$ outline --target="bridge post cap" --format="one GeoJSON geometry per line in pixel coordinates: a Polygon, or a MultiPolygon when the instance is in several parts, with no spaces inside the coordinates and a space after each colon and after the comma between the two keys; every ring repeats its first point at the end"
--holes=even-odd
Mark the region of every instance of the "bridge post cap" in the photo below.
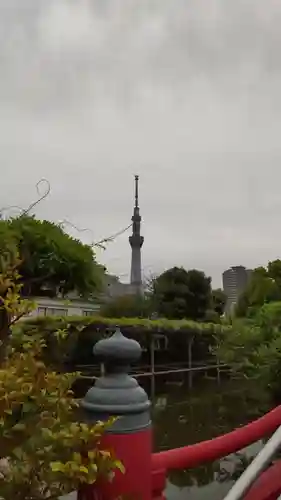
{"type": "Polygon", "coordinates": [[[109,432],[115,432],[120,433],[133,432],[150,426],[150,402],[146,393],[139,385],[136,379],[128,375],[129,365],[141,357],[141,348],[138,342],[134,340],[125,338],[118,327],[116,331],[110,338],[101,340],[94,346],[94,354],[100,358],[104,363],[106,368],[104,375],[97,379],[94,386],[90,388],[81,402],[81,406],[88,421],[106,420],[111,416],[117,416],[119,417],[109,432]]]}
{"type": "Polygon", "coordinates": [[[141,356],[141,349],[140,345],[137,341],[128,338],[123,335],[119,327],[117,327],[115,333],[111,337],[98,341],[94,348],[94,354],[102,361],[106,363],[122,365],[128,365],[138,360],[141,356]]]}

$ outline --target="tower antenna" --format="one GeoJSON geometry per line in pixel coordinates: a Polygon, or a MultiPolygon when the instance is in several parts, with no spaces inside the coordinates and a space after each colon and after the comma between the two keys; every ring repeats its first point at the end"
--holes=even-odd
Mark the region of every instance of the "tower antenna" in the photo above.
{"type": "Polygon", "coordinates": [[[129,242],[132,250],[131,261],[131,278],[130,283],[133,289],[135,289],[136,293],[142,293],[142,283],[141,260],[141,249],[145,238],[141,234],[141,218],[139,208],[139,176],[135,174],[135,204],[132,219],[132,234],[129,238],[129,242]]]}
{"type": "Polygon", "coordinates": [[[139,191],[138,187],[139,179],[139,175],[135,175],[135,208],[138,208],[139,206],[139,191]]]}

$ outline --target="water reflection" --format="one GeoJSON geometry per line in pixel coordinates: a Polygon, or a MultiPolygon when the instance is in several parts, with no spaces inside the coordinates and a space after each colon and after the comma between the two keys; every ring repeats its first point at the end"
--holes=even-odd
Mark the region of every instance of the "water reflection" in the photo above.
{"type": "MultiPolygon", "coordinates": [[[[241,388],[240,384],[226,381],[219,385],[215,382],[205,380],[191,392],[185,387],[172,386],[162,386],[154,400],[153,419],[155,446],[155,450],[169,449],[195,443],[204,440],[209,439],[243,425],[256,418],[260,413],[269,409],[264,405],[252,400],[250,388],[246,387],[241,388]]],[[[262,443],[258,442],[237,454],[224,459],[219,462],[200,467],[194,470],[182,471],[176,471],[170,474],[166,493],[168,500],[186,499],[193,500],[213,499],[218,500],[223,499],[228,490],[247,465],[262,447],[262,443]]]]}
{"type": "Polygon", "coordinates": [[[207,485],[198,487],[197,485],[187,488],[181,488],[177,487],[172,483],[168,481],[166,492],[166,496],[168,500],[188,500],[207,500],[223,500],[231,485],[226,483],[222,484],[213,481],[207,485]]]}
{"type": "Polygon", "coordinates": [[[259,442],[243,450],[238,454],[229,456],[217,463],[200,467],[195,470],[187,471],[176,471],[171,474],[167,483],[166,494],[168,500],[182,500],[187,498],[193,500],[201,500],[213,498],[211,500],[222,500],[232,485],[238,478],[243,471],[262,447],[263,442],[259,442]]]}

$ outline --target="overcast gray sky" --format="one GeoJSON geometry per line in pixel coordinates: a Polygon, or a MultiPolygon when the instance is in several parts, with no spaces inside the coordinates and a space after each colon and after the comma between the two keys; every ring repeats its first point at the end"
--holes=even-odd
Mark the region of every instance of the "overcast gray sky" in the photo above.
{"type": "MultiPolygon", "coordinates": [[[[279,0],[0,0],[0,204],[27,206],[36,196],[35,184],[43,176],[51,182],[51,195],[35,210],[38,216],[57,221],[67,219],[80,228],[89,228],[92,232],[72,233],[88,242],[100,239],[128,225],[132,214],[133,173],[140,174],[140,201],[145,241],[143,249],[144,273],[157,272],[174,265],[202,269],[213,278],[215,285],[220,284],[221,272],[230,265],[256,266],[281,256],[281,8],[279,0]]],[[[124,234],[99,255],[110,271],[122,275],[122,280],[128,279],[130,260],[128,234],[124,234]]]]}

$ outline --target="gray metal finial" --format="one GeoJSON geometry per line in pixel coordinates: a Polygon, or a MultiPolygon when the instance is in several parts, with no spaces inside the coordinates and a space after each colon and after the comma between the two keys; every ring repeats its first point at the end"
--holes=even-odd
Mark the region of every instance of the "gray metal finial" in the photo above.
{"type": "Polygon", "coordinates": [[[110,431],[123,433],[130,432],[150,426],[150,402],[145,392],[139,385],[136,379],[128,375],[129,365],[139,359],[141,355],[141,348],[138,342],[123,335],[118,327],[116,331],[110,338],[101,340],[94,346],[94,353],[105,366],[105,374],[101,378],[97,379],[95,384],[87,393],[81,403],[82,408],[87,421],[107,420],[110,416],[117,416],[119,417],[113,426],[110,431]]]}
{"type": "Polygon", "coordinates": [[[132,339],[127,338],[122,333],[118,326],[115,333],[109,338],[101,340],[94,346],[94,354],[98,359],[104,363],[108,372],[120,371],[123,366],[123,371],[127,373],[129,365],[138,360],[141,356],[141,348],[138,342],[132,339]]]}

